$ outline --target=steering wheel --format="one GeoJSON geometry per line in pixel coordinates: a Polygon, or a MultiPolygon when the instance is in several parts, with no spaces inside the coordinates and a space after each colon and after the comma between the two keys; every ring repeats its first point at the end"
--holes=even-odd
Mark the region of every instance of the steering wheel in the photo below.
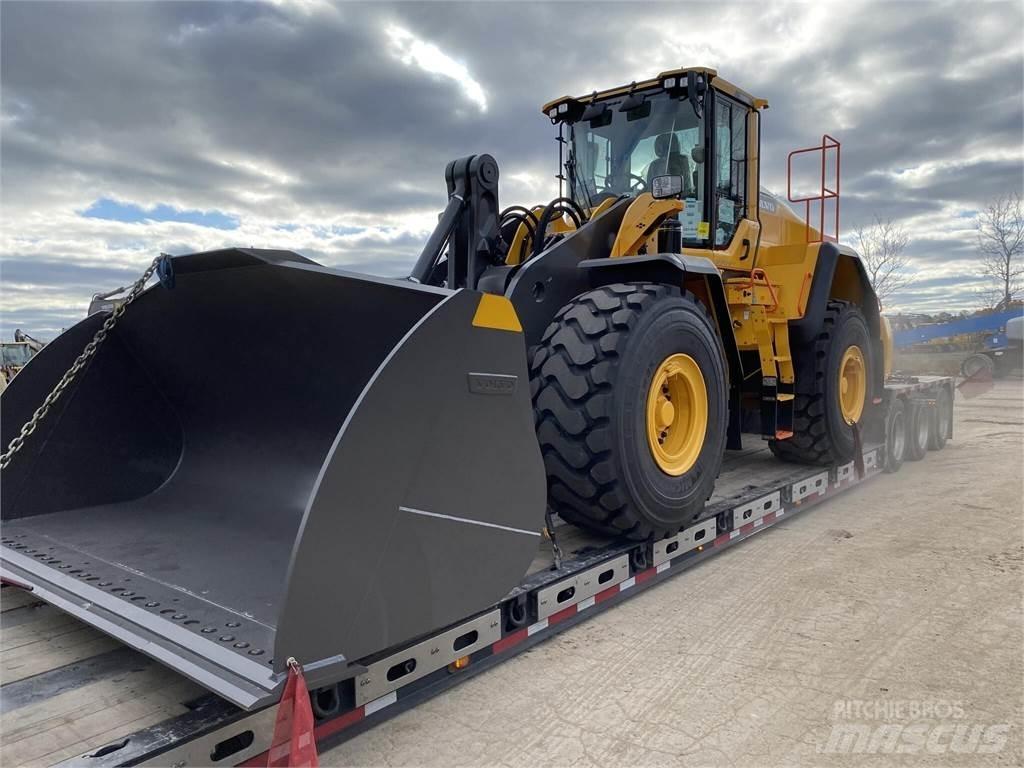
{"type": "MultiPolygon", "coordinates": [[[[629,172],[628,176],[630,192],[636,195],[644,192],[647,188],[647,182],[643,177],[629,172]]],[[[591,206],[595,206],[609,198],[619,197],[621,194],[610,190],[603,190],[589,196],[591,206]]]]}

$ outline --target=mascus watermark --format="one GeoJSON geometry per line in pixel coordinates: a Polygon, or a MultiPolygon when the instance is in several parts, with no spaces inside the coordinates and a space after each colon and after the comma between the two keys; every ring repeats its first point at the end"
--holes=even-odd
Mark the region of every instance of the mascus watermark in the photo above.
{"type": "Polygon", "coordinates": [[[990,754],[1002,752],[1006,745],[1011,731],[1008,723],[980,723],[971,720],[961,702],[946,700],[909,700],[879,699],[875,700],[843,700],[835,702],[832,714],[833,724],[827,739],[817,747],[820,753],[833,754],[990,754]]]}

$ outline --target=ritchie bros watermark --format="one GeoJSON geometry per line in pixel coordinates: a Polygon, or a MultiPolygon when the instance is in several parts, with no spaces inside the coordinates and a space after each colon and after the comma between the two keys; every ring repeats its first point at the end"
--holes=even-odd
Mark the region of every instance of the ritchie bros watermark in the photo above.
{"type": "Polygon", "coordinates": [[[818,751],[824,754],[992,754],[1001,752],[1007,744],[1011,726],[1006,723],[986,723],[972,719],[962,702],[954,700],[903,700],[893,699],[859,700],[836,700],[832,712],[833,723],[827,738],[819,744],[818,751]]]}

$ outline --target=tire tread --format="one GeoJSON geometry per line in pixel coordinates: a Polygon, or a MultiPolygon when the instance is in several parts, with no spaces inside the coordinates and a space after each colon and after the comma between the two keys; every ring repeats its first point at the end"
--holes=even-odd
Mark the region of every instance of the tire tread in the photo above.
{"type": "Polygon", "coordinates": [[[615,370],[641,314],[652,304],[674,294],[701,308],[710,323],[710,315],[694,295],[656,282],[607,285],[579,296],[557,314],[543,336],[542,344],[533,352],[530,369],[537,434],[548,477],[549,506],[566,521],[604,534],[645,540],[662,533],[638,516],[613,459],[612,417],[615,370]]]}

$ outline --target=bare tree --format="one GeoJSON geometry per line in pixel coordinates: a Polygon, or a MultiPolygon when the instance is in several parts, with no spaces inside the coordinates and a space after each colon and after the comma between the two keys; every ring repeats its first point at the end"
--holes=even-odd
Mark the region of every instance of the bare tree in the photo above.
{"type": "Polygon", "coordinates": [[[1008,304],[1021,289],[1024,275],[1024,211],[1020,192],[1014,192],[1002,195],[991,201],[979,215],[977,221],[978,246],[982,261],[981,272],[998,283],[998,306],[1008,304]]]}
{"type": "Polygon", "coordinates": [[[884,305],[889,297],[906,287],[913,280],[908,271],[909,259],[905,252],[910,239],[904,228],[890,219],[883,220],[876,214],[870,226],[859,226],[853,231],[861,258],[879,300],[884,305]]]}

